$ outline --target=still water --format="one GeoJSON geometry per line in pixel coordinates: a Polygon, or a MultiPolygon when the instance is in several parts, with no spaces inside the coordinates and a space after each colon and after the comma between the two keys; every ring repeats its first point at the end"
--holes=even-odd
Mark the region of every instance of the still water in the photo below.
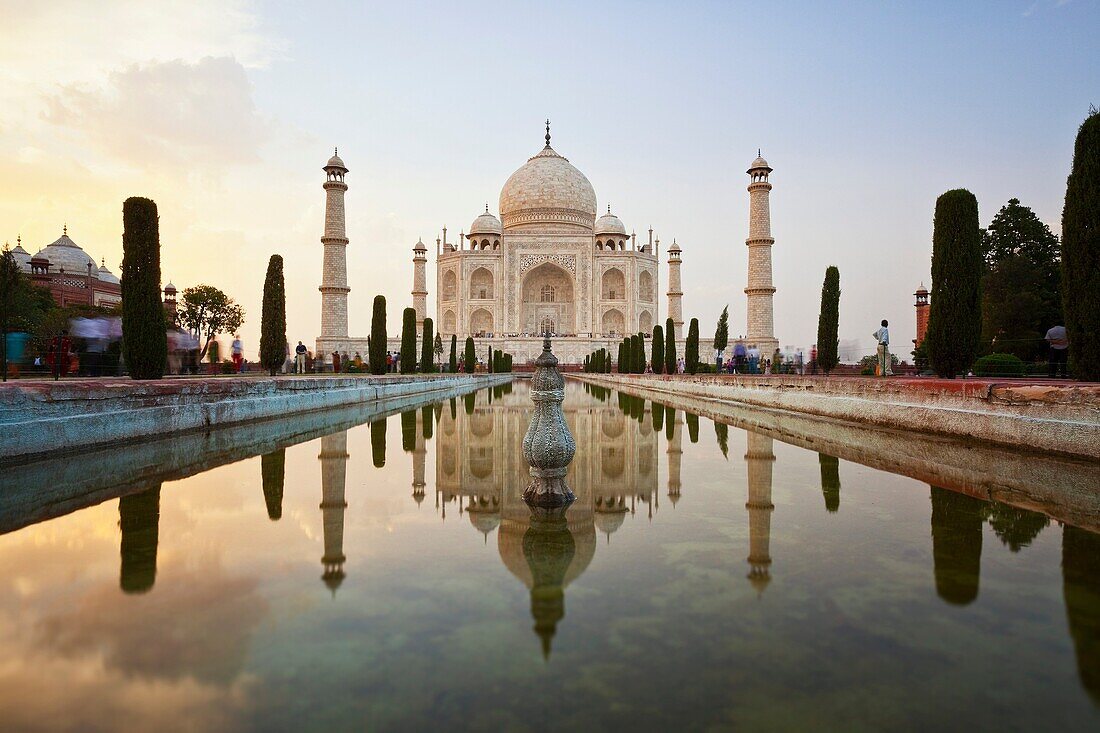
{"type": "Polygon", "coordinates": [[[758,730],[1100,729],[1100,535],[1040,512],[975,497],[625,395],[569,382],[565,410],[579,449],[568,479],[579,499],[560,520],[533,520],[520,498],[528,473],[519,449],[531,412],[525,382],[363,420],[362,413],[302,418],[7,470],[0,528],[0,730],[71,730],[758,730]]]}

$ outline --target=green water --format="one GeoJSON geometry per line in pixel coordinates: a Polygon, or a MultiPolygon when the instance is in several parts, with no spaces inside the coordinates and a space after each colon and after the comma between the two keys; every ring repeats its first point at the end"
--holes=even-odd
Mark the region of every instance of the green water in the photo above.
{"type": "Polygon", "coordinates": [[[526,385],[518,383],[354,425],[355,417],[333,415],[334,434],[315,415],[302,442],[293,443],[291,423],[248,428],[249,438],[194,438],[203,447],[124,449],[19,469],[0,490],[25,496],[0,508],[0,730],[105,730],[340,730],[1100,730],[1100,536],[1026,508],[983,500],[634,398],[569,385],[566,412],[579,449],[568,480],[579,498],[562,519],[533,519],[519,498],[528,476],[519,448],[531,411],[526,385]]]}

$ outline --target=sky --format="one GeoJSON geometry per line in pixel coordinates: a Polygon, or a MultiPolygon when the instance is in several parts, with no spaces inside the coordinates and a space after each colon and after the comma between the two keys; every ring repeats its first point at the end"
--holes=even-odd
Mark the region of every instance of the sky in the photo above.
{"type": "MultiPolygon", "coordinates": [[[[346,164],[350,335],[367,335],[373,295],[387,295],[391,332],[399,331],[400,309],[411,305],[412,247],[420,236],[432,246],[444,225],[452,238],[488,206],[495,214],[500,188],[511,173],[543,146],[543,120],[552,119],[553,146],[592,180],[600,211],[608,205],[641,238],[651,225],[665,250],[674,237],[683,249],[684,312],[708,338],[723,306],[729,304],[731,336],[744,333],[748,214],[747,168],[760,148],[771,165],[775,328],[783,346],[813,344],[825,267],[836,264],[841,274],[840,336],[870,354],[879,319],[889,318],[895,350],[905,357],[915,333],[913,291],[929,278],[934,199],[959,186],[976,194],[983,227],[1014,196],[1058,232],[1076,130],[1100,95],[1100,3],[1096,0],[1002,0],[998,2],[826,3],[653,2],[267,3],[232,0],[130,0],[26,2],[0,0],[0,242],[21,239],[32,254],[68,229],[73,240],[119,275],[123,199],[147,195],[159,204],[163,278],[179,287],[214,284],[244,306],[246,355],[256,353],[264,275],[271,253],[285,257],[288,339],[312,345],[319,331],[324,163],[337,145],[346,164]]],[[[434,257],[429,263],[429,291],[435,283],[434,257]]]]}

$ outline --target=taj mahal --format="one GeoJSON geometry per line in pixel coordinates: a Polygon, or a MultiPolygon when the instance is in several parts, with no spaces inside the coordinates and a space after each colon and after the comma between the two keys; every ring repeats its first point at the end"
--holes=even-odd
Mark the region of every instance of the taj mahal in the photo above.
{"type": "MultiPolygon", "coordinates": [[[[685,339],[681,276],[682,251],[675,239],[665,252],[668,273],[665,311],[661,311],[661,244],[651,228],[641,243],[607,205],[601,216],[594,187],[582,172],[551,146],[550,125],[547,121],[544,147],[510,175],[499,194],[499,218],[486,208],[456,240],[449,242],[446,227],[435,243],[435,329],[444,339],[473,337],[479,354],[490,347],[512,353],[518,364],[534,358],[541,352],[543,333],[555,336],[554,351],[563,363],[577,363],[597,348],[613,350],[624,335],[652,332],[654,325],[674,321],[677,342],[685,339]]],[[[348,169],[337,153],[324,165],[326,198],[321,293],[321,331],[315,347],[331,363],[332,353],[367,353],[367,339],[348,336],[348,294],[344,197],[348,169]]],[[[769,354],[780,345],[774,334],[770,212],[771,168],[760,155],[748,167],[750,207],[744,343],[769,354]]],[[[413,285],[411,293],[419,338],[427,315],[428,247],[421,239],[413,248],[413,285]]],[[[399,348],[398,334],[391,334],[391,349],[399,348]]]]}

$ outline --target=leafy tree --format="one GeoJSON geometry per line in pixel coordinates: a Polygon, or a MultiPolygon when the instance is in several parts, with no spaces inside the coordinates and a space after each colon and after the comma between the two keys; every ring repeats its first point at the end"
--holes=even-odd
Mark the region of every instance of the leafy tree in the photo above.
{"type": "Polygon", "coordinates": [[[939,376],[949,379],[966,373],[976,356],[981,332],[981,285],[982,263],[977,201],[972,193],[964,189],[954,189],[937,198],[934,223],[932,267],[932,287],[928,329],[926,337],[931,364],[939,376]]]}
{"type": "Polygon", "coordinates": [[[713,348],[717,350],[719,359],[728,345],[728,305],[725,305],[720,316],[717,325],[713,344],[713,348]]]}
{"type": "Polygon", "coordinates": [[[261,320],[260,361],[273,377],[286,360],[287,355],[285,291],[282,256],[272,255],[269,261],[264,287],[261,320]]]}
{"type": "Polygon", "coordinates": [[[387,325],[386,300],[384,295],[376,295],[373,302],[373,308],[368,355],[368,361],[371,374],[378,375],[385,374],[387,370],[386,357],[388,333],[387,335],[387,325]]]}
{"type": "Polygon", "coordinates": [[[466,373],[474,373],[476,369],[476,357],[474,341],[472,337],[467,337],[465,342],[464,359],[464,366],[466,373]]]}
{"type": "Polygon", "coordinates": [[[457,372],[457,336],[453,333],[450,341],[449,364],[449,372],[453,373],[457,372]]]}
{"type": "Polygon", "coordinates": [[[0,256],[0,369],[3,381],[7,381],[8,369],[7,334],[19,330],[30,331],[52,306],[52,298],[45,303],[35,296],[34,290],[45,290],[31,286],[29,281],[20,270],[14,257],[6,244],[0,256]],[[35,307],[39,302],[44,306],[40,310],[35,307]]]}
{"type": "Polygon", "coordinates": [[[399,368],[402,374],[416,373],[416,313],[414,308],[404,308],[402,322],[401,343],[399,368]]]}
{"type": "MultiPolygon", "coordinates": [[[[426,317],[424,321],[423,327],[422,348],[420,370],[423,373],[435,373],[434,354],[434,347],[436,343],[436,338],[434,335],[434,323],[432,318],[426,317]]],[[[438,351],[442,352],[442,346],[440,342],[438,351]]]]}
{"type": "MultiPolygon", "coordinates": [[[[236,333],[244,322],[244,312],[242,308],[217,287],[206,285],[198,285],[184,290],[177,306],[178,317],[182,326],[190,330],[195,339],[205,339],[199,360],[204,356],[212,341],[221,333],[231,334],[236,333]]],[[[125,309],[125,294],[123,294],[123,303],[125,309]]]]}
{"type": "Polygon", "coordinates": [[[838,362],[838,338],[840,287],[840,277],[838,268],[834,266],[829,266],[826,271],[822,291],[817,337],[817,364],[825,374],[829,374],[836,366],[838,362]]]}
{"type": "Polygon", "coordinates": [[[685,348],[686,371],[693,375],[697,373],[699,365],[699,327],[697,318],[692,318],[689,324],[689,330],[685,348]]]}
{"type": "Polygon", "coordinates": [[[665,344],[663,328],[658,324],[653,327],[651,343],[651,363],[654,374],[661,374],[664,368],[664,354],[665,344]]]}
{"type": "Polygon", "coordinates": [[[1049,327],[1062,323],[1060,259],[1060,243],[1058,237],[1031,210],[1013,197],[994,217],[988,229],[982,230],[982,249],[985,269],[982,281],[982,343],[985,350],[1012,354],[1026,361],[1033,361],[1045,354],[1044,336],[1049,327]]]}
{"type": "Polygon", "coordinates": [[[675,326],[672,318],[667,318],[665,326],[665,347],[664,351],[665,365],[665,372],[669,374],[675,374],[677,370],[677,362],[675,326]]]}
{"type": "Polygon", "coordinates": [[[1073,166],[1068,181],[1062,220],[1062,264],[1063,304],[1071,361],[1077,378],[1086,381],[1100,381],[1100,114],[1093,108],[1090,115],[1081,125],[1075,143],[1073,166]]]}
{"type": "Polygon", "coordinates": [[[131,197],[123,203],[123,248],[124,252],[121,282],[123,343],[124,357],[131,377],[135,379],[157,379],[163,376],[167,359],[166,319],[160,295],[160,260],[159,219],[155,202],[147,198],[131,197]]]}

